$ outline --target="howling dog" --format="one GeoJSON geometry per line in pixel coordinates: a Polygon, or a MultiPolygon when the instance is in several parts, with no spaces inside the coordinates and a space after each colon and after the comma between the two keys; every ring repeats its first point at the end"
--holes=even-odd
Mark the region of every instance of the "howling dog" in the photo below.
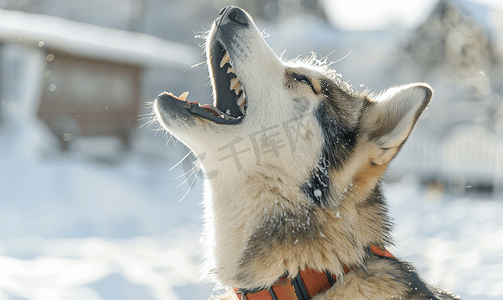
{"type": "Polygon", "coordinates": [[[188,92],[178,96],[164,92],[154,101],[154,114],[164,128],[190,148],[199,158],[205,177],[205,228],[210,275],[229,290],[217,299],[279,300],[340,299],[459,299],[424,282],[410,264],[392,256],[386,249],[391,243],[391,225],[381,187],[381,178],[388,165],[407,139],[420,115],[431,100],[433,92],[427,84],[419,83],[393,87],[379,94],[355,92],[326,62],[312,58],[286,62],[276,56],[265,41],[248,13],[237,7],[224,7],[208,34],[206,42],[207,63],[212,84],[214,105],[204,105],[186,100],[188,92]]]}

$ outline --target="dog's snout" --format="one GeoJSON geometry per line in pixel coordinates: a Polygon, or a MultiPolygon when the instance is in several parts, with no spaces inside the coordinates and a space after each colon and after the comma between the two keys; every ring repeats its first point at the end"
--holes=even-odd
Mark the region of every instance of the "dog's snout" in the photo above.
{"type": "Polygon", "coordinates": [[[249,23],[249,19],[245,12],[240,8],[231,6],[226,6],[220,11],[220,15],[222,16],[221,24],[224,25],[230,22],[234,22],[243,25],[248,25],[249,23]]]}

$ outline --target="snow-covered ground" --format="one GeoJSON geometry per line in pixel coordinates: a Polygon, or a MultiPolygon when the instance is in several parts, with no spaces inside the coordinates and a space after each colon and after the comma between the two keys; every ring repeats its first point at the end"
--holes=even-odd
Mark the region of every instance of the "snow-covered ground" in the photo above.
{"type": "MultiPolygon", "coordinates": [[[[185,147],[170,142],[166,148],[166,156],[157,156],[134,150],[115,163],[99,163],[85,158],[77,152],[59,153],[54,149],[44,156],[19,148],[37,142],[37,134],[27,134],[28,128],[4,128],[0,136],[0,299],[58,300],[63,299],[155,299],[170,300],[206,299],[212,292],[212,285],[199,282],[201,249],[198,241],[201,228],[201,214],[202,180],[197,177],[192,188],[185,181],[183,163],[169,171],[185,154],[185,147]]],[[[397,246],[389,250],[396,256],[412,260],[428,280],[458,293],[465,299],[503,299],[503,195],[455,197],[435,187],[425,188],[411,175],[396,183],[387,184],[386,191],[396,226],[397,246]]]]}
{"type": "Polygon", "coordinates": [[[465,299],[503,299],[503,217],[503,195],[494,195],[490,197],[481,195],[461,196],[455,196],[444,193],[439,186],[422,187],[413,176],[408,176],[398,183],[387,185],[386,192],[395,224],[395,233],[396,247],[389,249],[395,256],[413,261],[427,280],[449,290],[455,291],[465,299]]]}

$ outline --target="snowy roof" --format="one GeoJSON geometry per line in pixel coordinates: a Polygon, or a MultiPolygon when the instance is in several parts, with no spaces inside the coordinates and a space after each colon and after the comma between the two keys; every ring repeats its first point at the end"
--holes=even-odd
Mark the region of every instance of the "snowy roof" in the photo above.
{"type": "Polygon", "coordinates": [[[136,65],[155,67],[189,67],[201,60],[199,50],[193,47],[165,40],[145,34],[101,27],[96,25],[87,24],[56,17],[0,9],[0,42],[15,42],[67,52],[81,56],[136,65]]]}

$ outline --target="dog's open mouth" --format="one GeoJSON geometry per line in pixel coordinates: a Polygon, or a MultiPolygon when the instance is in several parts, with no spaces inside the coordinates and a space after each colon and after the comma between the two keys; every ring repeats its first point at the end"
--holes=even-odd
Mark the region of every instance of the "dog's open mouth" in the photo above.
{"type": "Polygon", "coordinates": [[[246,91],[235,71],[231,58],[222,44],[215,39],[210,47],[210,64],[215,95],[215,105],[217,109],[223,113],[223,118],[236,119],[240,119],[244,117],[247,107],[246,91]]]}
{"type": "Polygon", "coordinates": [[[181,96],[177,97],[170,93],[163,93],[181,101],[182,106],[193,115],[212,121],[219,124],[225,124],[227,125],[240,123],[244,117],[247,109],[247,103],[245,90],[232,65],[231,59],[223,46],[218,41],[214,41],[211,47],[210,54],[210,65],[212,78],[212,82],[214,87],[214,105],[202,105],[197,102],[193,102],[186,100],[188,92],[183,93],[181,96]]]}

